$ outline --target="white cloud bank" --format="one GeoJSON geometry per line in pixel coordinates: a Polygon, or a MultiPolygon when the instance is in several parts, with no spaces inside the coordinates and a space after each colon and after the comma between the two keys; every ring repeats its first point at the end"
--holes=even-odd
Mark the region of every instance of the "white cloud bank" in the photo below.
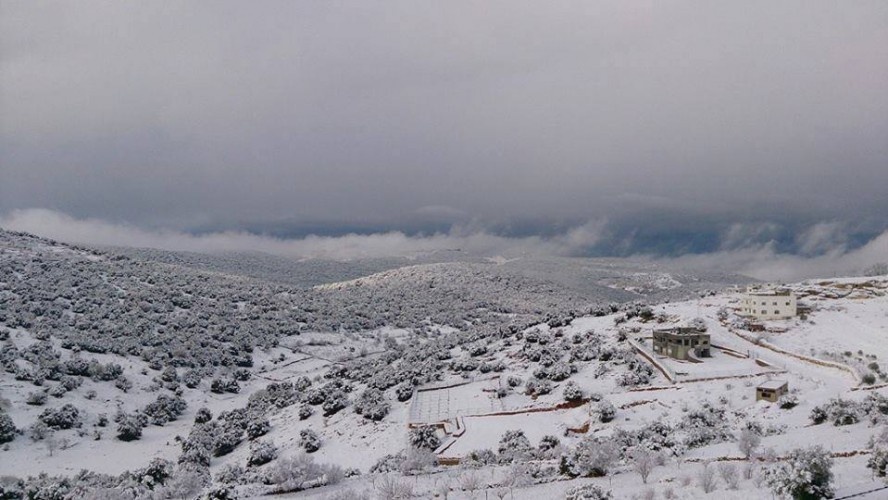
{"type": "Polygon", "coordinates": [[[694,254],[668,259],[651,259],[659,262],[694,269],[706,269],[730,271],[767,281],[795,281],[809,278],[859,275],[875,264],[888,262],[888,230],[863,246],[849,251],[842,243],[820,255],[812,256],[795,255],[777,252],[773,243],[755,245],[733,250],[728,250],[704,254],[694,254]]]}
{"type": "Polygon", "coordinates": [[[286,239],[243,232],[222,232],[196,235],[172,230],[149,230],[125,224],[117,224],[98,219],[77,219],[60,212],[46,209],[25,209],[13,211],[0,218],[0,227],[9,230],[26,232],[70,243],[104,246],[121,246],[207,253],[259,251],[291,258],[317,258],[339,260],[399,256],[408,257],[427,252],[458,249],[469,253],[485,255],[510,254],[542,254],[571,255],[596,244],[605,225],[603,221],[592,222],[574,229],[560,237],[546,239],[538,237],[511,238],[494,235],[481,231],[455,228],[449,232],[418,236],[410,236],[398,231],[363,235],[353,234],[338,236],[309,236],[296,239],[286,239]]]}
{"type": "MultiPolygon", "coordinates": [[[[379,257],[402,256],[408,257],[427,252],[457,249],[473,254],[492,256],[501,254],[516,255],[577,255],[599,243],[605,232],[606,221],[598,220],[576,227],[557,237],[545,238],[536,236],[513,238],[457,228],[447,233],[413,236],[392,232],[364,235],[352,234],[340,236],[309,236],[297,239],[285,239],[242,232],[225,232],[197,235],[169,230],[151,230],[94,219],[77,219],[56,211],[45,209],[14,210],[0,218],[0,227],[9,230],[26,232],[70,243],[96,245],[138,247],[207,253],[259,251],[292,258],[320,258],[338,260],[379,257]]],[[[741,273],[758,279],[791,281],[812,277],[826,277],[857,274],[876,263],[888,261],[888,230],[857,249],[847,250],[843,239],[827,237],[837,232],[836,227],[817,225],[808,234],[800,236],[811,242],[811,247],[823,247],[825,241],[835,239],[836,245],[817,256],[803,256],[778,253],[772,243],[737,247],[732,240],[731,249],[704,254],[692,254],[675,258],[638,257],[659,264],[695,269],[710,269],[741,273]]]]}

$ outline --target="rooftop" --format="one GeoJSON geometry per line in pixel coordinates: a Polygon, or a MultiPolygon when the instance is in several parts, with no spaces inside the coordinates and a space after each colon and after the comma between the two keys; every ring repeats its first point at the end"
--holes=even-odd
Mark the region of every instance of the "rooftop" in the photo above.
{"type": "Polygon", "coordinates": [[[675,328],[653,329],[654,336],[655,335],[688,336],[691,337],[693,336],[708,335],[706,332],[692,327],[673,327],[675,328]]]}
{"type": "Polygon", "coordinates": [[[762,389],[771,390],[775,390],[779,389],[788,383],[784,380],[768,380],[759,385],[758,388],[762,389]]]}
{"type": "Polygon", "coordinates": [[[788,296],[792,294],[791,290],[783,287],[769,286],[764,287],[758,286],[748,286],[746,291],[748,295],[765,296],[788,296]]]}

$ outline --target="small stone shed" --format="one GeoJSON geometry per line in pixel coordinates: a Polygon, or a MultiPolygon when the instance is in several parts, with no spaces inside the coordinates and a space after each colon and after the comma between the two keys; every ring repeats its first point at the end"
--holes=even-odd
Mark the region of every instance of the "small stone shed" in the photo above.
{"type": "Polygon", "coordinates": [[[653,334],[653,344],[654,352],[663,355],[682,360],[687,360],[693,357],[711,357],[710,335],[696,328],[688,327],[679,327],[667,329],[654,329],[653,334]]]}
{"type": "Polygon", "coordinates": [[[769,380],[756,387],[756,400],[765,400],[771,402],[777,402],[779,398],[788,392],[788,382],[781,380],[769,380]]]}

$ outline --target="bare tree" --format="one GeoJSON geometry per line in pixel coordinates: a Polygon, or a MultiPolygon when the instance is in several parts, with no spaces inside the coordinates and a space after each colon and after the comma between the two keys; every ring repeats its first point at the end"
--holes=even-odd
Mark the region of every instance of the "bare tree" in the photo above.
{"type": "Polygon", "coordinates": [[[58,439],[56,438],[54,434],[50,433],[44,440],[44,443],[50,457],[52,457],[54,453],[59,447],[60,444],[58,439]]]}
{"type": "Polygon", "coordinates": [[[451,478],[446,475],[438,481],[435,487],[436,492],[443,500],[447,500],[449,496],[451,489],[451,478]]]}
{"type": "Polygon", "coordinates": [[[697,477],[698,483],[705,493],[709,493],[715,490],[717,486],[717,481],[716,472],[709,462],[704,462],[702,467],[698,472],[697,477]]]}
{"type": "Polygon", "coordinates": [[[751,463],[747,463],[743,468],[743,477],[748,480],[752,479],[755,473],[755,466],[751,463]]]}
{"type": "Polygon", "coordinates": [[[738,447],[746,459],[749,459],[755,452],[761,442],[761,438],[758,433],[750,429],[744,429],[741,433],[738,439],[738,447]]]}
{"type": "Polygon", "coordinates": [[[481,487],[481,478],[477,473],[473,472],[468,472],[460,475],[460,485],[463,490],[469,493],[470,498],[475,498],[476,493],[481,487]]]}
{"type": "Polygon", "coordinates": [[[633,463],[633,469],[641,476],[643,483],[647,484],[649,475],[657,464],[657,457],[649,451],[645,450],[640,450],[632,453],[633,463]]]}
{"type": "Polygon", "coordinates": [[[380,500],[401,500],[408,499],[413,497],[413,486],[408,482],[399,480],[392,475],[386,475],[378,481],[375,487],[380,500]]]}
{"type": "Polygon", "coordinates": [[[718,467],[719,474],[729,489],[734,490],[739,489],[739,484],[740,476],[736,466],[730,463],[721,463],[718,467]]]}

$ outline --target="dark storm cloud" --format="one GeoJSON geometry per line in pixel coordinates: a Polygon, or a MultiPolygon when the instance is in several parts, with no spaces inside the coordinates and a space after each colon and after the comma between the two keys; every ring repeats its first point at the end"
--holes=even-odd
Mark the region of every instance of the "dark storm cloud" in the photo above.
{"type": "Polygon", "coordinates": [[[0,14],[0,127],[0,214],[34,206],[146,228],[208,232],[249,229],[284,236],[402,231],[406,234],[448,232],[452,226],[519,237],[562,237],[591,221],[610,221],[596,232],[597,251],[614,254],[724,250],[774,241],[805,254],[820,255],[836,245],[859,248],[888,227],[888,5],[884,2],[380,2],[3,2],[0,14]]]}

